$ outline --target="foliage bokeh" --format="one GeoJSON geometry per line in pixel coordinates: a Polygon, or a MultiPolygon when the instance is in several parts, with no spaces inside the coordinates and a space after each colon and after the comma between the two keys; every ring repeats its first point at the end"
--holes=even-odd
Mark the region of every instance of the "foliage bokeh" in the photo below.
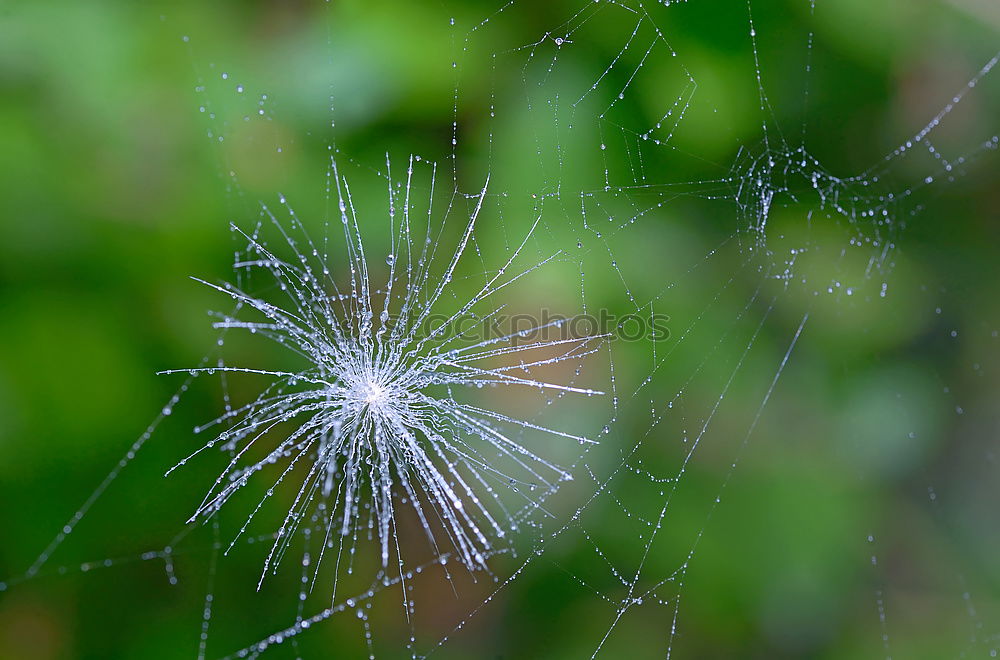
{"type": "MultiPolygon", "coordinates": [[[[227,226],[256,216],[256,198],[287,194],[304,218],[321,214],[329,129],[329,87],[351,91],[337,96],[337,146],[357,162],[378,165],[386,152],[447,155],[450,144],[454,78],[448,17],[469,26],[495,10],[491,3],[346,2],[328,3],[13,3],[0,9],[0,310],[0,579],[23,571],[169,397],[177,383],[153,372],[195,363],[213,338],[205,312],[219,301],[188,277],[227,278],[233,243],[227,226]],[[268,96],[273,121],[221,146],[210,138],[197,82],[223,72],[268,96]],[[226,186],[228,166],[241,168],[242,192],[226,186]],[[276,141],[289,145],[278,155],[266,146],[276,141]]],[[[870,657],[881,655],[886,630],[895,656],[938,658],[987,649],[1000,626],[996,448],[1000,293],[996,269],[1000,199],[996,154],[987,153],[926,202],[923,212],[907,222],[887,299],[861,308],[823,302],[795,353],[692,562],[683,595],[675,657],[870,657]],[[881,626],[877,599],[887,602],[886,627],[881,626]]],[[[869,166],[924,124],[994,52],[1000,13],[982,2],[818,1],[815,17],[804,0],[752,4],[760,29],[761,68],[779,120],[795,127],[808,115],[808,147],[832,170],[849,174],[869,166]],[[805,35],[816,31],[806,111],[805,35]]],[[[0,594],[0,658],[190,658],[196,651],[205,578],[178,558],[179,584],[168,585],[161,563],[41,575],[0,594]]],[[[724,121],[693,110],[675,144],[726,170],[741,145],[757,143],[760,129],[745,7],[691,1],[663,13],[670,42],[699,81],[698,97],[726,111],[724,121]]],[[[439,657],[580,657],[593,651],[580,629],[605,625],[609,613],[553,560],[519,583],[476,627],[476,640],[444,647],[439,657]]],[[[178,480],[149,481],[149,470],[124,473],[63,562],[133,556],[162,544],[187,516],[169,497],[193,486],[178,480]]],[[[213,417],[221,402],[208,388],[178,409],[173,427],[144,450],[144,465],[168,467],[178,459],[174,435],[213,417]]],[[[668,222],[643,224],[630,245],[666,255],[684,245],[702,249],[730,229],[720,219],[689,235],[673,235],[668,222]]],[[[359,657],[366,652],[357,622],[333,622],[302,640],[315,657],[359,657]]],[[[1000,85],[993,75],[949,131],[986,137],[1000,108],[1000,85]]],[[[241,645],[239,620],[285,621],[250,599],[227,602],[229,625],[213,630],[212,647],[221,651],[241,645]]],[[[635,657],[653,657],[663,649],[669,619],[633,617],[624,633],[635,657]]],[[[534,41],[580,2],[540,2],[533,19],[501,37],[506,46],[534,41]]],[[[749,367],[771,375],[798,317],[779,309],[769,357],[749,367]]],[[[714,494],[731,458],[724,452],[692,467],[686,478],[714,494]]],[[[705,522],[704,512],[674,509],[665,524],[680,546],[705,522]]],[[[462,94],[484,107],[488,102],[490,70],[463,70],[462,94]]],[[[524,154],[507,144],[490,164],[496,177],[516,181],[524,154]]],[[[218,579],[250,584],[257,574],[256,558],[241,556],[218,579]]],[[[759,398],[727,414],[733,436],[746,431],[759,398]]],[[[239,112],[237,93],[209,89],[217,113],[239,112]]],[[[664,173],[664,181],[710,177],[718,166],[664,173]]],[[[608,537],[633,533],[609,511],[604,526],[608,537]]],[[[736,340],[721,346],[720,364],[735,359],[746,345],[736,340]]],[[[693,284],[676,303],[693,305],[706,293],[693,284]]],[[[597,57],[614,57],[614,43],[594,44],[597,57]]],[[[472,138],[464,162],[484,158],[472,138]]],[[[463,131],[476,132],[472,115],[459,118],[463,131]]],[[[597,157],[576,167],[597,172],[597,157]]]]}

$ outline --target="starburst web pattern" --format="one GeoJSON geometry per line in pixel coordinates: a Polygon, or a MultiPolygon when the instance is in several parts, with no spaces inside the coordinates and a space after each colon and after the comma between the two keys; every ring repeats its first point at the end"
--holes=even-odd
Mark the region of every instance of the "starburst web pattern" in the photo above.
{"type": "MultiPolygon", "coordinates": [[[[4,583],[4,589],[78,566],[54,560],[147,444],[177,433],[167,479],[189,501],[193,490],[205,496],[181,513],[165,546],[135,556],[86,562],[78,568],[120,570],[134,561],[161,563],[175,585],[182,560],[202,569],[204,594],[189,653],[198,657],[324,657],[321,629],[361,639],[346,656],[449,657],[485,653],[476,640],[496,624],[509,593],[524,588],[558,588],[577,609],[550,617],[581,616],[588,622],[565,657],[622,657],[634,643],[635,631],[658,630],[659,639],[642,641],[659,658],[699,652],[685,640],[685,608],[700,553],[741,553],[712,544],[712,522],[727,512],[729,488],[765,423],[769,405],[812,327],[891,303],[900,241],[935,193],[992,156],[999,143],[993,124],[976,133],[948,132],[949,121],[991,82],[999,55],[987,55],[897,148],[841,177],[810,149],[809,97],[822,92],[812,74],[820,55],[813,33],[796,34],[796,57],[776,45],[782,24],[755,17],[755,3],[728,2],[731,16],[716,23],[745,33],[745,49],[731,63],[749,96],[725,108],[712,93],[712,68],[676,43],[697,15],[691,3],[598,0],[547,9],[512,0],[481,15],[439,18],[451,42],[447,67],[455,77],[450,135],[429,154],[388,155],[377,161],[354,155],[338,141],[340,107],[353,91],[333,86],[320,218],[298,213],[295,197],[276,194],[256,205],[226,144],[240,140],[241,127],[281,116],[269,92],[244,86],[222,65],[198,66],[197,94],[235,211],[233,276],[229,282],[201,281],[230,307],[212,313],[217,345],[200,363],[163,374],[179,380],[178,392],[26,572],[4,583]],[[189,432],[171,424],[177,405],[221,390],[223,411],[189,432]],[[257,598],[267,612],[251,626],[225,621],[227,599],[257,598]],[[723,162],[691,151],[686,134],[718,125],[723,162]],[[767,74],[792,69],[803,79],[793,99],[775,98],[767,74]],[[724,129],[737,118],[755,126],[755,140],[728,140],[724,129]],[[223,594],[219,576],[244,572],[244,591],[223,594]],[[487,333],[513,314],[524,314],[528,324],[487,333]],[[669,317],[667,337],[648,332],[669,317]],[[530,40],[510,39],[542,23],[530,40]],[[243,642],[225,649],[214,640],[241,638],[243,642]],[[490,81],[465,77],[486,67],[490,81]],[[573,325],[579,318],[611,322],[573,325]]],[[[965,614],[976,630],[961,648],[979,653],[996,647],[995,625],[973,608],[965,614]]],[[[890,616],[881,586],[869,597],[880,634],[869,651],[891,655],[890,616]]],[[[507,652],[558,655],[540,638],[527,637],[507,652]]],[[[801,10],[814,21],[824,6],[803,2],[801,10]]],[[[184,47],[198,60],[198,42],[183,36],[184,47]]]]}

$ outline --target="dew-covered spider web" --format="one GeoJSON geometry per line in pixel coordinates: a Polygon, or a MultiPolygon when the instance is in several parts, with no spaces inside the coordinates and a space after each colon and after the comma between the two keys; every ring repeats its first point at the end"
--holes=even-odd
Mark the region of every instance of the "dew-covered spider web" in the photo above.
{"type": "MultiPolygon", "coordinates": [[[[928,386],[910,371],[876,371],[868,391],[829,393],[850,408],[841,428],[816,428],[808,396],[781,398],[806,382],[809,369],[850,369],[859,354],[885,350],[898,324],[941,315],[948,291],[927,290],[902,247],[935,202],[976,172],[996,172],[999,39],[933,85],[911,85],[907,125],[854,126],[811,110],[846,86],[823,25],[840,20],[836,0],[793,0],[781,12],[755,1],[574,0],[550,4],[511,2],[410,9],[397,19],[427,32],[425,64],[441,79],[450,123],[393,141],[355,128],[363,119],[358,100],[379,84],[362,65],[374,52],[405,77],[407,51],[389,43],[353,41],[350,10],[332,5],[309,37],[320,45],[312,61],[281,64],[282,75],[311,85],[316,106],[303,110],[263,83],[237,54],[213,52],[212,29],[167,16],[182,56],[192,59],[193,106],[212,144],[229,208],[233,250],[229,277],[195,276],[211,305],[212,342],[202,358],[162,371],[177,392],[26,570],[1,584],[8,594],[53,575],[93,573],[93,581],[159,580],[198,598],[179,598],[175,615],[191,620],[188,639],[163,641],[166,657],[686,657],[739,651],[704,627],[726,610],[727,583],[760,577],[761,635],[784,655],[807,653],[825,634],[853,625],[822,590],[846,571],[863,571],[869,581],[854,615],[871,635],[826,648],[863,657],[908,656],[911,642],[893,631],[921,618],[891,558],[905,552],[880,538],[905,521],[842,520],[836,501],[856,501],[927,447],[923,401],[947,402],[950,418],[965,413],[945,378],[928,386]],[[102,508],[130,479],[146,483],[134,515],[155,509],[163,544],[137,549],[128,541],[128,520],[101,520],[102,508]],[[291,150],[323,149],[323,170],[286,186],[266,180],[291,150]],[[775,539],[817,538],[837,569],[819,576],[775,539]],[[321,117],[307,147],[276,126],[299,111],[321,117]],[[733,44],[724,57],[708,54],[700,44],[717,38],[733,44]],[[848,471],[865,487],[844,488],[826,472],[848,471]],[[190,427],[185,406],[216,411],[190,427]],[[357,76],[324,74],[358,66],[357,76]]],[[[955,557],[951,574],[931,577],[953,601],[922,604],[954,632],[946,652],[963,658],[995,655],[1000,644],[997,587],[976,576],[993,573],[955,557]]],[[[934,478],[910,476],[929,518],[947,527],[954,510],[939,505],[934,478]]],[[[982,344],[973,368],[996,377],[995,345],[982,344]]],[[[958,331],[932,320],[923,341],[946,341],[958,331]]],[[[977,519],[995,539],[997,522],[984,514],[977,519]]],[[[997,337],[987,319],[973,331],[997,337]]],[[[988,484],[997,470],[975,472],[988,484]]]]}

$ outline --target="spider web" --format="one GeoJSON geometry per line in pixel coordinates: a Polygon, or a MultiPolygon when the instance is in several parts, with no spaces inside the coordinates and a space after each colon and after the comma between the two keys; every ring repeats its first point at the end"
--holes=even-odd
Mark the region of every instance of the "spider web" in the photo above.
{"type": "MultiPolygon", "coordinates": [[[[997,136],[947,133],[950,119],[988,82],[1000,55],[990,57],[916,130],[880,159],[840,177],[810,150],[809,100],[816,61],[813,33],[789,35],[754,17],[755,3],[726,2],[724,25],[736,25],[745,34],[743,51],[734,60],[754,102],[725,108],[700,91],[713,71],[679,44],[694,3],[597,0],[547,8],[512,0],[475,19],[445,16],[455,78],[451,135],[417,157],[390,145],[383,161],[357,156],[339,145],[337,121],[353,90],[332,88],[329,158],[318,223],[298,211],[292,194],[257,206],[243,183],[247,176],[220,146],[219,168],[234,206],[235,287],[271,296],[276,284],[253,271],[274,246],[317,272],[355,267],[350,236],[338,238],[340,186],[352,186],[359,234],[368,242],[374,271],[391,282],[399,255],[428,249],[444,260],[423,275],[451,280],[454,255],[460,283],[442,299],[448,318],[517,258],[525,275],[477,312],[481,320],[508,309],[534,315],[549,309],[566,316],[611,313],[613,338],[592,354],[520,363],[531,381],[553,367],[565,390],[516,396],[472,392],[473,401],[502,408],[500,422],[518,426],[516,442],[549,453],[566,476],[539,485],[514,477],[496,496],[515,532],[487,553],[481,570],[456,565],[454,552],[426,546],[418,521],[396,520],[391,562],[375,562],[374,514],[358,512],[349,567],[323,556],[332,547],[322,509],[305,514],[283,549],[284,563],[262,582],[246,577],[247,592],[223,593],[216,582],[227,571],[259,576],[261,563],[280,538],[277,522],[246,525],[253,502],[227,517],[224,507],[183,527],[160,548],[138,554],[53,568],[52,558],[149,442],[186,431],[169,423],[182,402],[222,391],[223,418],[246,404],[248,387],[230,351],[245,358],[253,350],[231,335],[237,314],[225,309],[217,347],[192,369],[156,418],[24,574],[3,584],[4,590],[48,572],[88,571],[141,561],[162,563],[176,585],[180,559],[202,569],[201,626],[190,648],[198,657],[323,656],[323,645],[309,642],[323,627],[361,640],[344,655],[438,657],[484,652],[478,639],[498,623],[508,594],[558,570],[565,580],[557,586],[576,609],[553,617],[586,617],[576,648],[558,650],[568,657],[620,657],[652,629],[658,656],[696,652],[683,641],[688,579],[772,399],[813,324],[890,301],[899,240],[936,191],[960,178],[977,158],[999,146],[997,136]],[[718,127],[724,160],[689,152],[686,133],[718,127]],[[255,596],[267,611],[252,625],[225,621],[226,603],[255,596]],[[798,70],[804,85],[794,99],[772,97],[768,71],[798,70]],[[669,314],[670,337],[626,339],[627,323],[650,321],[669,314]],[[728,141],[725,128],[737,114],[750,116],[759,129],[756,142],[728,141]],[[420,217],[424,232],[402,232],[393,206],[420,217]],[[557,445],[537,436],[555,428],[581,442],[557,445]],[[226,639],[245,638],[235,649],[214,645],[219,628],[226,639]],[[493,76],[487,81],[465,77],[485,64],[493,76]],[[539,24],[533,41],[510,40],[539,24]],[[575,398],[570,390],[603,394],[575,398]],[[321,235],[322,250],[307,241],[321,235]]],[[[198,66],[198,44],[184,37],[198,68],[199,105],[213,142],[239,141],[241,127],[280,115],[280,99],[242,84],[222,66],[198,66]]],[[[885,593],[878,587],[872,597],[886,656],[892,652],[885,593]]],[[[996,645],[971,604],[967,616],[978,625],[965,648],[980,651],[996,645]]],[[[280,482],[261,499],[283,515],[280,482]]],[[[509,646],[554,655],[541,638],[509,646]]],[[[175,496],[208,485],[193,478],[174,487],[175,496]]],[[[822,21],[823,3],[803,9],[822,21]]]]}

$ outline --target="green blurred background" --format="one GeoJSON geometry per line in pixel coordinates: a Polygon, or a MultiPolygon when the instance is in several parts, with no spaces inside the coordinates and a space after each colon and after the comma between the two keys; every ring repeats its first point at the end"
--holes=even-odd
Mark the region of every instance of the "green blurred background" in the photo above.
{"type": "MultiPolygon", "coordinates": [[[[892,269],[867,279],[838,259],[836,276],[868,290],[868,295],[815,297],[811,286],[767,289],[746,318],[735,320],[759,281],[734,252],[692,269],[719,241],[746,229],[739,209],[688,184],[681,199],[660,188],[635,198],[674,203],[601,240],[580,229],[579,195],[537,205],[560,182],[573,191],[601,188],[605,166],[613,185],[635,175],[634,151],[584,149],[623,127],[649,127],[690,91],[693,100],[662,158],[645,161],[649,183],[727,178],[741,146],[758,148],[761,126],[746,6],[741,1],[645,4],[677,57],[673,64],[661,44],[604,124],[593,121],[618,92],[602,86],[572,113],[565,112],[619,53],[637,19],[623,11],[595,14],[560,51],[553,40],[588,2],[563,0],[501,8],[499,2],[4,3],[0,9],[0,575],[13,583],[0,596],[0,658],[163,658],[196,657],[211,535],[174,558],[178,584],[170,585],[162,561],[130,561],[171,541],[212,471],[160,478],[192,444],[189,429],[218,413],[221,394],[207,383],[191,394],[37,577],[16,581],[173,393],[178,383],[153,372],[195,364],[215,339],[205,312],[221,302],[188,276],[227,279],[234,244],[227,223],[254,223],[259,200],[285,193],[303,218],[322,217],[330,140],[355,172],[415,153],[440,161],[447,185],[455,104],[459,104],[459,187],[475,192],[488,168],[497,190],[510,194],[504,226],[521,227],[541,207],[552,244],[580,247],[593,302],[627,311],[622,277],[644,301],[678,281],[657,307],[675,319],[675,340],[714,294],[726,293],[656,377],[645,399],[669,400],[695,365],[709,358],[678,414],[654,426],[642,401],[626,406],[593,464],[607,466],[652,429],[641,459],[656,475],[676,472],[685,437],[703,423],[773,294],[777,301],[670,509],[648,571],[666,579],[698,544],[680,580],[671,581],[663,597],[681,593],[676,635],[671,639],[674,606],[653,603],[630,609],[605,646],[606,657],[698,657],[990,657],[1000,645],[998,426],[1000,282],[997,277],[1000,163],[988,150],[901,208],[892,269]],[[805,310],[811,318],[746,449],[742,441],[805,310]],[[565,107],[527,105],[562,91],[565,107]],[[115,565],[83,572],[80,562],[107,559],[115,565]]],[[[920,129],[996,53],[1000,8],[986,1],[818,0],[814,15],[805,0],[752,3],[763,81],[774,111],[769,136],[805,134],[807,149],[838,176],[862,172],[920,129]],[[806,39],[815,33],[807,76],[806,39]]],[[[645,534],[611,497],[603,497],[583,522],[592,539],[569,533],[435,657],[572,658],[589,656],[615,617],[614,607],[594,591],[624,598],[593,546],[628,567],[645,534]]],[[[294,618],[295,570],[272,593],[253,595],[262,556],[247,551],[221,560],[213,591],[235,595],[217,603],[207,655],[218,657],[262,638],[294,618]]],[[[1000,128],[1000,80],[986,76],[932,139],[948,158],[974,151],[1000,128]]],[[[367,654],[362,626],[351,613],[326,623],[264,657],[361,657],[367,654]]],[[[420,601],[419,653],[486,597],[490,586],[461,583],[461,595],[431,584],[420,601]]],[[[655,517],[663,498],[622,477],[611,488],[629,512],[655,517]]],[[[408,630],[389,615],[372,617],[380,657],[408,657],[399,644],[408,630]]],[[[647,345],[618,347],[623,390],[651,373],[647,345]]],[[[905,159],[889,165],[888,190],[905,190],[940,165],[905,159]]],[[[849,234],[836,223],[809,236],[820,255],[837,255],[849,234]]],[[[623,86],[642,49],[633,48],[609,77],[623,86]]],[[[639,207],[611,195],[602,208],[635,216],[639,207]]],[[[571,266],[567,298],[580,286],[571,266]]]]}

